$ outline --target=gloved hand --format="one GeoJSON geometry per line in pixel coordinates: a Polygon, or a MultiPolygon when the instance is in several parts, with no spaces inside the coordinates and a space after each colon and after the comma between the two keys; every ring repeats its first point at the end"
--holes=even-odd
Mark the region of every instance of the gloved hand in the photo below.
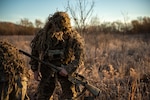
{"type": "Polygon", "coordinates": [[[67,76],[68,74],[68,73],[65,68],[59,67],[58,68],[60,69],[59,74],[62,76],[67,76]]]}

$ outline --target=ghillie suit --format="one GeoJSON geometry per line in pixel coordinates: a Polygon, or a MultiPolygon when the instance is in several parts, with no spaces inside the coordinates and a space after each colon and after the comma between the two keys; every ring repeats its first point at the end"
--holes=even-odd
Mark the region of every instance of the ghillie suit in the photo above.
{"type": "Polygon", "coordinates": [[[27,100],[28,98],[27,94],[26,96],[27,86],[27,77],[29,77],[27,71],[26,67],[24,66],[25,64],[21,58],[19,54],[18,50],[9,43],[5,41],[0,41],[0,92],[1,100],[27,100]]]}
{"type": "MultiPolygon", "coordinates": [[[[31,44],[32,52],[31,51],[32,56],[34,56],[46,62],[52,63],[53,64],[59,67],[61,67],[65,68],[68,73],[71,74],[76,71],[79,66],[83,65],[84,59],[84,42],[79,33],[71,29],[70,19],[67,13],[63,12],[56,12],[54,15],[48,18],[48,22],[46,23],[45,27],[38,32],[33,40],[32,40],[31,44]]],[[[42,77],[41,81],[39,85],[39,91],[38,89],[39,95],[39,99],[42,100],[49,100],[49,99],[53,93],[53,92],[55,88],[55,80],[57,79],[59,82],[61,84],[62,90],[63,91],[61,97],[60,95],[61,100],[63,100],[66,98],[70,98],[74,96],[72,95],[76,95],[76,91],[74,89],[74,93],[72,90],[74,86],[73,85],[68,79],[67,77],[64,77],[56,73],[51,69],[46,66],[46,65],[38,63],[38,61],[31,59],[30,63],[31,65],[31,69],[34,71],[40,70],[42,77]]]]}

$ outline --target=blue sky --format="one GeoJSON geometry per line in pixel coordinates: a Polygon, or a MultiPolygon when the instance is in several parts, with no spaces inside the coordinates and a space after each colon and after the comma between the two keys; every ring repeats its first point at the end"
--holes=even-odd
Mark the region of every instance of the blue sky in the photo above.
{"type": "MultiPolygon", "coordinates": [[[[65,7],[67,6],[67,2],[68,0],[1,0],[0,3],[0,21],[8,21],[12,22],[17,23],[19,22],[21,18],[27,18],[31,21],[34,22],[35,19],[40,19],[43,23],[49,15],[55,13],[55,11],[65,11],[65,7]]],[[[149,16],[150,18],[150,0],[94,0],[95,3],[93,15],[91,16],[96,16],[98,17],[100,21],[110,21],[123,20],[124,16],[122,15],[125,14],[125,16],[128,16],[129,20],[136,19],[137,17],[144,16],[149,16]]],[[[70,3],[74,5],[76,4],[76,0],[69,0],[70,2],[70,3]]],[[[93,0],[88,0],[86,1],[90,2],[93,0]]]]}

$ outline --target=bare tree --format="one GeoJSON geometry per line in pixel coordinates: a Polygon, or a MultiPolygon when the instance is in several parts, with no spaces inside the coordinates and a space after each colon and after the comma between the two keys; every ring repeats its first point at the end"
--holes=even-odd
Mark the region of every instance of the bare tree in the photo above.
{"type": "Polygon", "coordinates": [[[93,10],[94,5],[94,1],[90,2],[87,1],[89,0],[77,0],[75,5],[71,5],[69,1],[70,0],[68,0],[67,11],[68,9],[72,17],[76,27],[80,33],[84,35],[83,33],[84,33],[87,23],[87,20],[91,17],[93,10]]]}
{"type": "Polygon", "coordinates": [[[128,18],[128,13],[126,12],[121,12],[122,16],[123,16],[124,24],[124,32],[122,33],[126,33],[128,30],[128,26],[129,28],[128,24],[129,16],[128,18]]]}
{"type": "Polygon", "coordinates": [[[36,18],[35,23],[36,28],[41,28],[43,24],[43,22],[41,20],[37,19],[36,18]]]}
{"type": "Polygon", "coordinates": [[[97,16],[93,16],[90,21],[90,25],[92,26],[96,26],[100,25],[100,21],[98,17],[97,16]]]}
{"type": "Polygon", "coordinates": [[[117,21],[112,22],[111,26],[112,28],[112,32],[123,32],[124,30],[124,24],[120,21],[119,20],[117,21]]]}
{"type": "Polygon", "coordinates": [[[27,27],[33,27],[33,23],[28,20],[30,19],[25,18],[20,20],[20,25],[27,27]]]}

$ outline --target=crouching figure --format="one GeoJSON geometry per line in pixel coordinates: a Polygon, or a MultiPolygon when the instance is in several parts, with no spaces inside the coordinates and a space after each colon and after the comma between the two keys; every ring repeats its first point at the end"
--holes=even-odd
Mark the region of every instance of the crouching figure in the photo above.
{"type": "Polygon", "coordinates": [[[1,95],[0,100],[29,100],[29,99],[27,95],[27,83],[29,76],[27,67],[25,67],[25,62],[24,64],[23,60],[19,54],[18,50],[9,43],[5,41],[0,41],[0,97],[1,95]]]}

